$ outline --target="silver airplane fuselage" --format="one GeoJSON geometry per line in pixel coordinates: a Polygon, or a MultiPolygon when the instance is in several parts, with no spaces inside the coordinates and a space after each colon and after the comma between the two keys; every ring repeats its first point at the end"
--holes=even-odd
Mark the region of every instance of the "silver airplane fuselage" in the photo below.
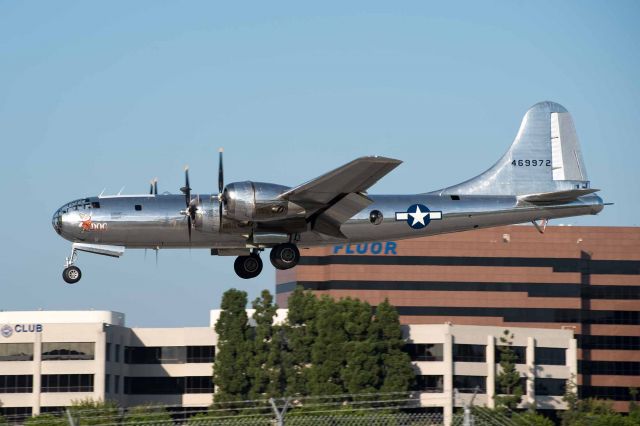
{"type": "MultiPolygon", "coordinates": [[[[241,249],[270,247],[269,243],[262,244],[251,242],[250,237],[255,230],[247,223],[244,232],[241,224],[228,225],[224,219],[220,228],[217,195],[201,195],[199,213],[201,217],[194,226],[190,241],[185,229],[186,217],[181,212],[184,208],[184,196],[177,194],[158,195],[91,197],[75,201],[62,207],[53,215],[53,228],[64,238],[72,242],[123,246],[129,248],[187,248],[241,249]]],[[[603,208],[603,201],[599,196],[592,194],[586,195],[569,202],[541,206],[519,202],[516,196],[500,196],[474,195],[460,196],[425,194],[409,195],[368,195],[373,203],[344,223],[341,229],[349,242],[361,242],[403,239],[505,225],[600,213],[603,208]],[[427,206],[431,212],[442,212],[440,220],[431,220],[429,224],[420,229],[413,228],[404,220],[396,220],[396,213],[406,212],[408,207],[416,204],[427,206]],[[375,225],[370,219],[370,211],[382,212],[382,221],[375,225]]],[[[346,239],[310,232],[301,232],[296,240],[300,247],[305,247],[341,243],[346,239]]]]}

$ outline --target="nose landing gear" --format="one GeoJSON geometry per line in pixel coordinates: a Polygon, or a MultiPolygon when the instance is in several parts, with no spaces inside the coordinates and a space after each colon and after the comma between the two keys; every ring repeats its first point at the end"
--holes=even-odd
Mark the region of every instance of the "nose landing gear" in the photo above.
{"type": "Polygon", "coordinates": [[[63,279],[66,283],[70,284],[74,284],[78,282],[81,278],[82,274],[80,268],[74,265],[77,255],[76,248],[72,246],[72,251],[70,257],[67,257],[65,261],[65,267],[62,274],[63,279]]]}

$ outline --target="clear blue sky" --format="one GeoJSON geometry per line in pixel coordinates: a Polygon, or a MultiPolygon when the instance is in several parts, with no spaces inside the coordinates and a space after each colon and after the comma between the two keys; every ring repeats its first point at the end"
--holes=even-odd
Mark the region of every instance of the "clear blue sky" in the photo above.
{"type": "Polygon", "coordinates": [[[208,309],[218,306],[222,292],[231,286],[247,290],[253,299],[262,288],[274,289],[274,272],[269,264],[259,279],[244,282],[234,276],[231,258],[213,258],[205,251],[161,251],[158,268],[151,254],[130,250],[119,260],[81,253],[79,263],[85,276],[77,286],[64,285],[60,272],[71,245],[57,236],[49,223],[54,210],[68,200],[102,192],[146,192],[150,178],[159,177],[160,190],[176,192],[182,183],[184,163],[191,166],[192,186],[200,193],[216,192],[216,149],[225,146],[227,182],[250,179],[295,185],[361,155],[380,154],[406,161],[370,192],[424,192],[457,183],[486,169],[508,148],[528,107],[541,100],[555,100],[572,111],[593,187],[601,188],[604,199],[617,203],[600,215],[563,222],[590,225],[639,225],[640,43],[640,5],[637,1],[343,2],[310,2],[0,1],[0,91],[1,195],[0,309],[111,309],[126,312],[129,325],[179,326],[207,324],[208,309]]]}

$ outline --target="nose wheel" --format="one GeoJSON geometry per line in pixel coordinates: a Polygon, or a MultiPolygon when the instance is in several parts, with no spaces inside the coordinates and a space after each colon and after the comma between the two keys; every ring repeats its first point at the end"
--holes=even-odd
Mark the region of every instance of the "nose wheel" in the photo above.
{"type": "Polygon", "coordinates": [[[82,274],[80,268],[79,268],[75,266],[69,266],[64,269],[62,275],[65,282],[69,284],[74,284],[78,282],[81,278],[82,274]]]}
{"type": "Polygon", "coordinates": [[[259,255],[255,253],[253,253],[247,256],[241,256],[237,257],[234,263],[234,269],[237,275],[241,278],[245,279],[249,279],[257,277],[261,272],[263,267],[263,263],[259,255]]]}
{"type": "Polygon", "coordinates": [[[274,246],[270,253],[270,260],[273,266],[277,269],[284,270],[292,268],[297,265],[300,259],[300,252],[296,245],[291,243],[285,243],[274,246]]]}
{"type": "Polygon", "coordinates": [[[65,261],[65,267],[62,274],[63,279],[66,283],[71,284],[75,284],[81,279],[82,275],[80,268],[74,265],[77,258],[77,253],[75,247],[72,247],[71,255],[65,261]]]}

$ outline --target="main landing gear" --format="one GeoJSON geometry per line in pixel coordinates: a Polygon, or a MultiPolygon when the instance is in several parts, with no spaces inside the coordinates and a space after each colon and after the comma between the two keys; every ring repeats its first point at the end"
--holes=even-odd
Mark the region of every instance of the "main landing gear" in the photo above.
{"type": "MultiPolygon", "coordinates": [[[[292,243],[285,243],[274,246],[271,250],[270,261],[276,269],[283,270],[290,269],[298,264],[300,257],[300,252],[296,245],[292,243]]],[[[258,253],[254,252],[249,255],[241,256],[237,257],[234,263],[234,270],[239,277],[245,279],[249,279],[257,277],[263,269],[263,263],[258,253]]]]}
{"type": "Polygon", "coordinates": [[[74,265],[75,261],[77,258],[77,253],[75,247],[72,247],[72,251],[70,257],[67,257],[65,261],[65,267],[62,274],[63,279],[66,283],[70,284],[74,284],[78,282],[81,278],[82,274],[80,268],[74,265]]]}

